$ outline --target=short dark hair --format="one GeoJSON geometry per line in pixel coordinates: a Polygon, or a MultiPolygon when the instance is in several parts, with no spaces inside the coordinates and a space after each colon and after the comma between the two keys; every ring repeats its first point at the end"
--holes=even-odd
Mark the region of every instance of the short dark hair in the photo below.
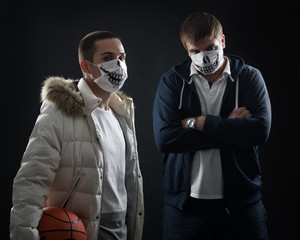
{"type": "Polygon", "coordinates": [[[122,39],[116,34],[108,31],[95,31],[88,34],[84,37],[82,39],[79,44],[78,49],[78,54],[79,62],[83,60],[86,60],[90,62],[93,62],[93,57],[97,50],[97,48],[94,43],[98,40],[113,38],[116,38],[120,40],[122,39]]]}
{"type": "Polygon", "coordinates": [[[209,38],[215,38],[223,34],[223,30],[221,24],[216,17],[211,14],[204,12],[197,12],[189,15],[182,24],[181,26],[180,33],[180,37],[183,44],[185,46],[186,41],[195,42],[199,40],[203,40],[209,38]]]}

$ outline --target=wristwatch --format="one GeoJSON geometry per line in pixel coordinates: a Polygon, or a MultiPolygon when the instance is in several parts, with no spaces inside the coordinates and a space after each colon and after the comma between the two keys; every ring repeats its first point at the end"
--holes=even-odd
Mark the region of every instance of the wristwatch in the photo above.
{"type": "Polygon", "coordinates": [[[190,118],[187,122],[187,127],[190,128],[195,129],[196,127],[196,119],[197,118],[194,117],[190,118]]]}

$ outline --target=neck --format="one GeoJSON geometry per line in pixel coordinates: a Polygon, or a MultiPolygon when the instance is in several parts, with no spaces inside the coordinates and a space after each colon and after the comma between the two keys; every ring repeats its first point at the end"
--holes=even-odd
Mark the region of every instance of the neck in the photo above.
{"type": "Polygon", "coordinates": [[[112,95],[112,93],[106,91],[99,87],[93,80],[88,77],[84,79],[85,80],[94,94],[96,95],[94,96],[101,98],[102,100],[98,107],[102,109],[107,110],[109,109],[109,102],[112,95]]]}

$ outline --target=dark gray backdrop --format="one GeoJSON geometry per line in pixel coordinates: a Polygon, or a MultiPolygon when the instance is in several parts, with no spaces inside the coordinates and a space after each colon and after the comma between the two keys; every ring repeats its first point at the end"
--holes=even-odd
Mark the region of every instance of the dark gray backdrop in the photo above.
{"type": "Polygon", "coordinates": [[[297,52],[296,17],[292,11],[297,7],[286,2],[277,2],[272,5],[267,5],[262,1],[180,1],[168,3],[153,3],[149,1],[140,1],[136,4],[125,1],[83,1],[79,2],[63,1],[56,3],[52,1],[11,2],[3,7],[1,16],[2,68],[3,78],[1,82],[2,90],[1,98],[4,109],[2,113],[2,135],[3,189],[2,194],[5,199],[4,216],[2,220],[3,233],[8,236],[9,217],[11,205],[11,186],[40,107],[39,94],[42,81],[48,76],[57,75],[67,78],[81,78],[81,73],[77,58],[77,47],[81,37],[94,30],[110,30],[120,35],[127,54],[127,62],[129,77],[123,89],[126,93],[134,98],[136,106],[136,125],[141,168],[144,179],[145,211],[144,239],[161,239],[163,196],[161,184],[161,170],[162,156],[155,146],[152,129],[152,105],[158,83],[161,75],[173,65],[186,59],[187,55],[179,39],[180,25],[188,14],[197,11],[206,11],[215,15],[223,25],[226,42],[225,52],[241,56],[249,64],[260,69],[265,79],[269,92],[273,109],[273,123],[269,141],[260,148],[263,177],[263,200],[269,214],[269,224],[270,239],[291,239],[298,231],[297,226],[299,210],[299,197],[297,193],[299,180],[298,131],[296,99],[297,70],[296,66],[297,52]]]}

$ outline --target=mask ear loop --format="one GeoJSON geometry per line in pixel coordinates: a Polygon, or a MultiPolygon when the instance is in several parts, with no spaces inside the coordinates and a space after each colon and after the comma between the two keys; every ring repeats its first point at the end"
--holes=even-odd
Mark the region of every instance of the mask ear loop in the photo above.
{"type": "MultiPolygon", "coordinates": [[[[100,71],[101,71],[98,65],[91,62],[87,60],[84,60],[94,66],[98,67],[100,71]]],[[[88,75],[94,82],[95,78],[91,75],[93,74],[88,74],[88,75]]]]}
{"type": "Polygon", "coordinates": [[[87,60],[84,60],[87,62],[91,64],[92,65],[97,66],[99,66],[87,60]]]}

